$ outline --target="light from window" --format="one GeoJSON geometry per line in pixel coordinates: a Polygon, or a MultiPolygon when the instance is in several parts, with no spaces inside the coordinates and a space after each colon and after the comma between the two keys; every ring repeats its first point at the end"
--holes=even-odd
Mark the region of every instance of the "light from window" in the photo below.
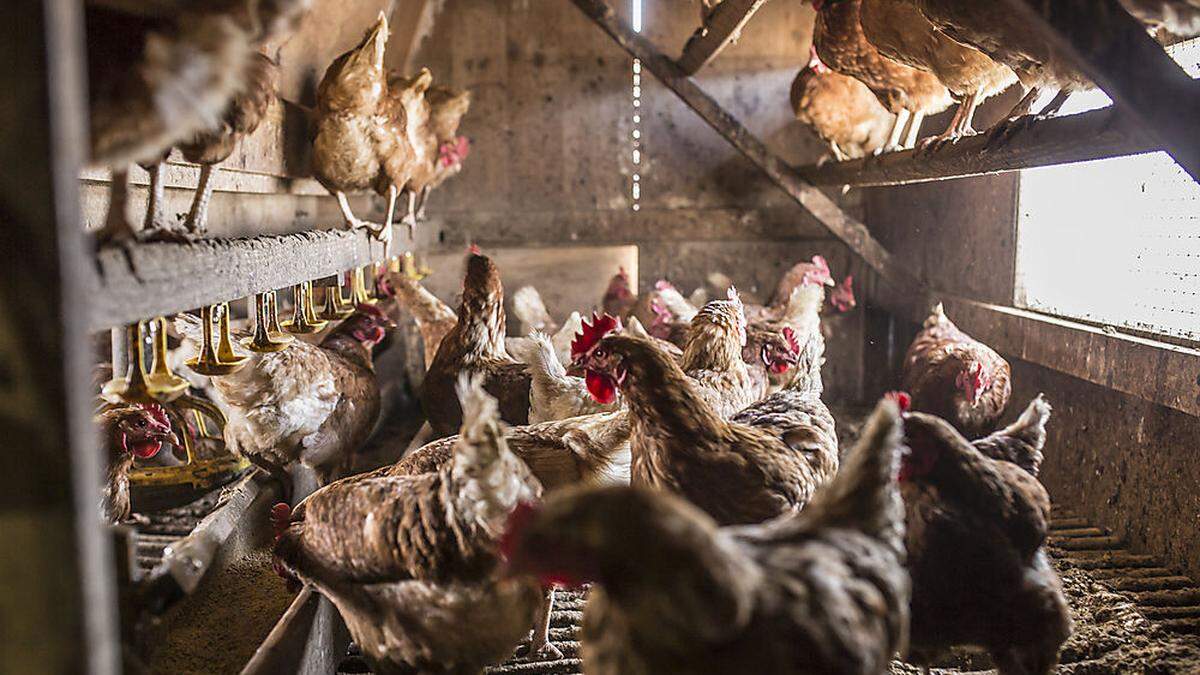
{"type": "MultiPolygon", "coordinates": [[[[1164,152],[1146,154],[1022,171],[1020,182],[1018,218],[1016,305],[1031,309],[1092,322],[1200,341],[1200,186],[1164,152]]],[[[1167,50],[1195,78],[1200,70],[1200,40],[1192,40],[1167,50]]],[[[1106,96],[1099,91],[1072,96],[1063,113],[1080,112],[1110,104],[1106,96]]]]}

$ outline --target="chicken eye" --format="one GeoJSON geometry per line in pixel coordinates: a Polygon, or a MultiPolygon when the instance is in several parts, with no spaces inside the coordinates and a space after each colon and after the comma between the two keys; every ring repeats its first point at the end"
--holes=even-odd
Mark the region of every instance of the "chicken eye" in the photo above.
{"type": "Polygon", "coordinates": [[[147,422],[144,420],[138,420],[135,424],[136,427],[140,428],[144,428],[147,426],[147,422]]]}
{"type": "Polygon", "coordinates": [[[594,352],[594,356],[598,358],[605,358],[607,355],[607,350],[602,347],[598,347],[594,352]]]}

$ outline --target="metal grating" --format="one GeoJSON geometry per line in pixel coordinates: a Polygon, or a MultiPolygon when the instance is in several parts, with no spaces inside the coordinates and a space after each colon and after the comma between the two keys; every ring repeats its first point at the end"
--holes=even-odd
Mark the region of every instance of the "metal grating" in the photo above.
{"type": "MultiPolygon", "coordinates": [[[[1164,152],[1023,171],[1019,196],[1016,304],[1021,307],[1086,321],[1200,341],[1200,186],[1164,152]]],[[[1200,41],[1195,40],[1173,46],[1169,51],[1194,77],[1200,70],[1200,41]]],[[[1072,97],[1063,112],[1080,112],[1107,105],[1107,96],[1097,91],[1072,97]]]]}

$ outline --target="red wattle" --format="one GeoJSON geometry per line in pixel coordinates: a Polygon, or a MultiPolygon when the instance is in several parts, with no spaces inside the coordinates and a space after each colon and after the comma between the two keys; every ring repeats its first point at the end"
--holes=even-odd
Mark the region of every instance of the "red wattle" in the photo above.
{"type": "Polygon", "coordinates": [[[585,373],[585,380],[588,391],[596,401],[602,404],[610,404],[615,400],[617,388],[616,382],[610,377],[604,374],[590,370],[585,373]]]}
{"type": "Polygon", "coordinates": [[[147,459],[152,458],[161,450],[162,442],[155,440],[149,440],[132,443],[130,450],[134,456],[140,459],[147,459]]]}
{"type": "Polygon", "coordinates": [[[781,374],[786,372],[789,368],[789,363],[782,361],[775,361],[770,364],[769,369],[771,373],[776,374],[781,374]]]}

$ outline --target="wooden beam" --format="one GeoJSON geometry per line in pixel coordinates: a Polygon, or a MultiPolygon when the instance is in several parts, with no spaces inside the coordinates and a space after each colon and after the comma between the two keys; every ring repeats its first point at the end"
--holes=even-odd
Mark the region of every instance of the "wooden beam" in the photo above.
{"type": "Polygon", "coordinates": [[[1128,14],[1117,0],[1004,0],[1031,30],[1076,61],[1080,68],[1124,110],[1161,140],[1163,146],[1194,179],[1200,179],[1200,88],[1145,30],[1141,23],[1128,14]]]}
{"type": "Polygon", "coordinates": [[[443,4],[432,0],[408,0],[397,3],[390,18],[392,31],[392,35],[388,43],[386,53],[386,64],[389,69],[396,69],[407,74],[416,71],[415,56],[422,42],[432,31],[436,13],[443,4]]]}
{"type": "Polygon", "coordinates": [[[844,212],[834,201],[800,176],[785,162],[771,151],[743,125],[685,74],[675,62],[665,56],[648,40],[635,32],[602,0],[572,0],[580,9],[677,96],[793,199],[812,214],[831,234],[843,242],[886,282],[878,297],[896,312],[915,319],[927,315],[929,297],[921,281],[909,272],[902,261],[897,260],[875,239],[864,225],[844,212]]]}
{"type": "Polygon", "coordinates": [[[1081,114],[1058,117],[1040,121],[1014,134],[1000,145],[987,149],[987,134],[966,137],[928,152],[907,150],[859,159],[798,167],[796,173],[816,185],[848,185],[857,187],[908,184],[998,173],[1037,167],[1072,163],[1151,152],[1162,149],[1157,139],[1110,107],[1081,114]]]}
{"type": "MultiPolygon", "coordinates": [[[[161,243],[134,245],[129,253],[133,266],[131,270],[123,251],[106,249],[97,253],[103,277],[89,305],[88,324],[92,330],[99,330],[157,316],[170,315],[205,305],[245,297],[268,290],[286,288],[302,281],[317,279],[383,259],[383,245],[363,231],[325,230],[277,236],[266,236],[238,239],[213,239],[194,244],[173,244],[161,243]]],[[[393,252],[401,251],[408,240],[403,228],[396,228],[393,235],[393,252]]]]}
{"type": "Polygon", "coordinates": [[[5,99],[0,108],[0,165],[0,234],[0,418],[0,433],[7,441],[0,455],[0,471],[7,487],[0,496],[0,534],[5,542],[0,564],[0,672],[119,673],[119,650],[112,540],[99,515],[102,457],[91,418],[90,354],[83,318],[90,267],[81,227],[76,178],[87,143],[83,45],[82,3],[33,0],[9,4],[0,32],[0,60],[21,66],[0,73],[5,99]]]}
{"type": "Polygon", "coordinates": [[[1200,369],[1200,351],[1131,335],[1108,332],[1101,328],[1026,310],[980,302],[950,295],[940,295],[947,314],[960,328],[1004,354],[1195,416],[1200,416],[1200,399],[1196,395],[1196,374],[1200,369]]]}
{"type": "Polygon", "coordinates": [[[736,40],[744,26],[748,23],[756,11],[765,4],[766,0],[723,0],[712,11],[704,25],[689,39],[679,60],[679,66],[686,75],[693,75],[715,58],[722,51],[736,40]]]}

